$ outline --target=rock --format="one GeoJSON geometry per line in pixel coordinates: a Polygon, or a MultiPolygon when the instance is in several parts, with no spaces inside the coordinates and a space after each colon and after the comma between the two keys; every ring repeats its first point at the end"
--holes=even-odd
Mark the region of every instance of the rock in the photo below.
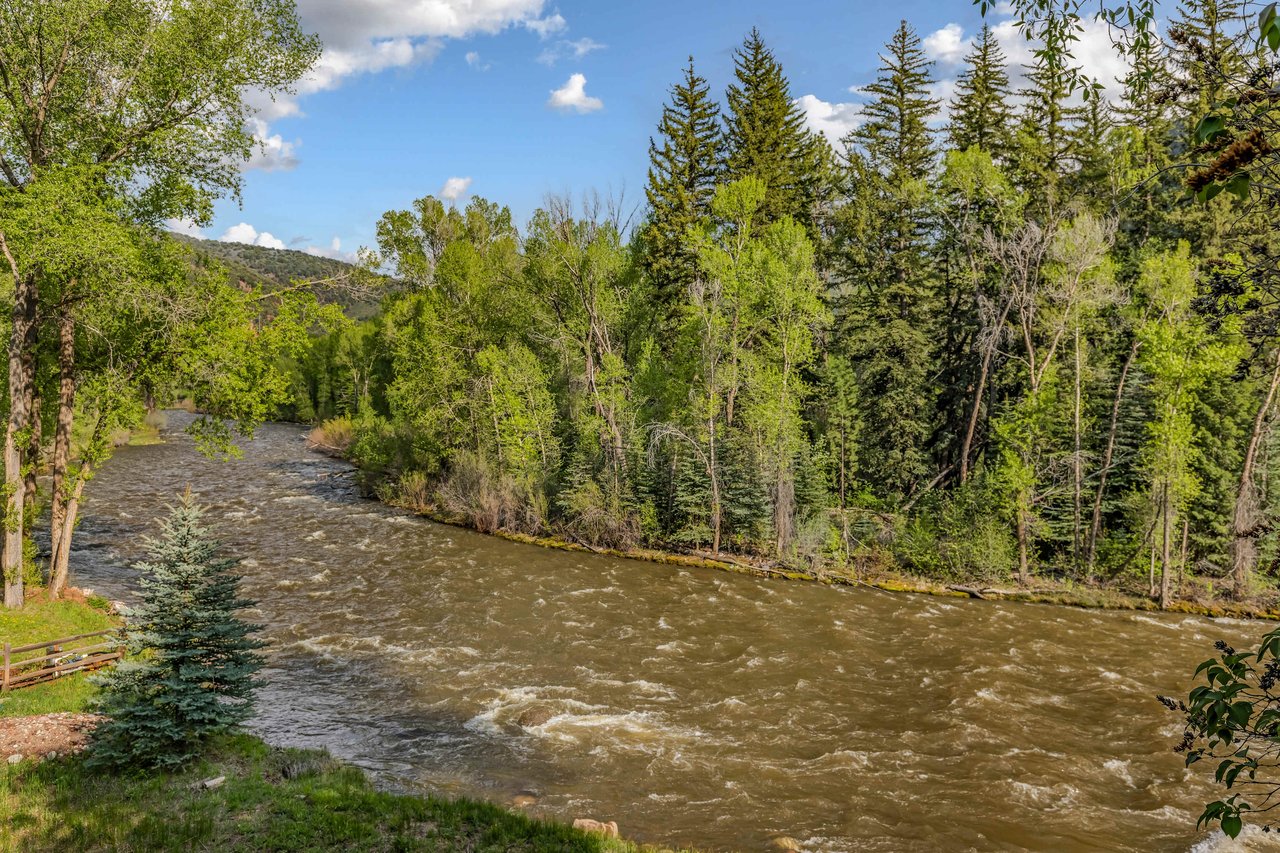
{"type": "Polygon", "coordinates": [[[786,851],[802,851],[802,847],[800,843],[797,839],[787,836],[780,836],[772,839],[772,844],[775,849],[786,851]]]}
{"type": "Polygon", "coordinates": [[[512,806],[519,808],[525,808],[536,804],[538,801],[537,797],[527,794],[517,794],[511,801],[512,806]]]}
{"type": "Polygon", "coordinates": [[[8,756],[7,762],[11,765],[15,765],[19,763],[23,760],[24,756],[20,753],[16,753],[8,756]]]}
{"type": "Polygon", "coordinates": [[[208,790],[215,789],[222,786],[226,780],[225,776],[220,776],[194,783],[190,786],[195,789],[204,789],[208,790]]]}
{"type": "Polygon", "coordinates": [[[516,719],[516,723],[523,728],[530,728],[543,725],[556,715],[555,711],[543,706],[528,709],[522,712],[516,719]]]}
{"type": "Polygon", "coordinates": [[[574,820],[573,828],[586,832],[603,834],[606,838],[619,838],[619,830],[616,822],[611,821],[606,823],[587,818],[579,818],[574,820]]]}
{"type": "Polygon", "coordinates": [[[46,759],[52,760],[58,757],[57,751],[51,751],[46,754],[46,759]]]}

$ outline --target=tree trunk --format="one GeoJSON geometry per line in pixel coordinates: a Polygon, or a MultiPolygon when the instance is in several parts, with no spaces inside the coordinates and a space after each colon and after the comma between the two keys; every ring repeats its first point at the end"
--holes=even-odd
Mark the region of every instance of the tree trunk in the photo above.
{"type": "Polygon", "coordinates": [[[1073,562],[1077,575],[1081,564],[1081,547],[1082,499],[1083,481],[1082,458],[1082,387],[1081,374],[1082,364],[1079,326],[1074,329],[1074,390],[1073,413],[1073,549],[1072,554],[1073,562]]]}
{"type": "Polygon", "coordinates": [[[1100,470],[1098,486],[1095,492],[1090,530],[1086,545],[1086,562],[1088,575],[1092,575],[1096,560],[1096,543],[1100,534],[1101,510],[1107,479],[1113,458],[1118,428],[1118,417],[1120,412],[1126,380],[1140,347],[1140,342],[1136,337],[1121,371],[1113,403],[1106,447],[1100,470]]]}
{"type": "Polygon", "coordinates": [[[34,362],[24,357],[35,320],[37,294],[35,278],[29,275],[16,279],[8,362],[10,407],[4,446],[5,503],[3,551],[0,560],[5,582],[5,607],[20,608],[25,602],[23,579],[23,517],[25,501],[25,486],[20,443],[30,422],[27,390],[33,379],[30,371],[34,369],[34,362]]]}
{"type": "MultiPolygon", "coordinates": [[[[969,471],[969,462],[972,446],[989,376],[991,363],[993,359],[998,333],[992,337],[992,342],[984,349],[978,385],[975,395],[961,450],[960,482],[964,483],[967,479],[969,471]]],[[[1007,300],[995,327],[998,330],[1003,327],[1013,300],[1007,300]]]]}
{"type": "Polygon", "coordinates": [[[1267,393],[1255,417],[1242,466],[1232,524],[1233,540],[1230,551],[1232,558],[1234,595],[1238,598],[1243,598],[1247,592],[1248,581],[1256,556],[1256,540],[1259,524],[1258,510],[1253,480],[1253,473],[1258,449],[1280,381],[1280,347],[1277,347],[1274,357],[1274,365],[1267,393]]]}
{"type": "Polygon", "coordinates": [[[1171,505],[1168,482],[1162,488],[1161,510],[1163,519],[1162,526],[1160,596],[1159,603],[1162,610],[1167,609],[1171,601],[1171,540],[1172,530],[1171,505]]]}
{"type": "Polygon", "coordinates": [[[1029,545],[1028,541],[1029,535],[1028,525],[1025,511],[1020,504],[1016,510],[1016,527],[1019,563],[1019,582],[1026,586],[1030,582],[1029,559],[1029,545]]]}
{"type": "MultiPolygon", "coordinates": [[[[51,542],[50,595],[57,599],[67,584],[67,561],[58,559],[62,552],[64,535],[69,539],[71,529],[64,530],[66,511],[70,496],[66,492],[66,480],[70,458],[75,395],[74,356],[74,320],[69,311],[64,310],[59,317],[59,400],[52,461],[51,542]]],[[[65,552],[70,550],[68,541],[65,552]]]]}

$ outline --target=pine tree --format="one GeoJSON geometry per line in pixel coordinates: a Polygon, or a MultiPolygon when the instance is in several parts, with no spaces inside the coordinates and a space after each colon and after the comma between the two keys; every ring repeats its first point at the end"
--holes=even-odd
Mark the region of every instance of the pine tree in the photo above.
{"type": "MultiPolygon", "coordinates": [[[[664,108],[658,127],[659,140],[649,139],[650,164],[646,194],[651,213],[643,229],[643,263],[655,287],[657,303],[654,307],[664,331],[674,330],[679,306],[685,298],[685,291],[698,273],[696,250],[688,234],[709,212],[719,165],[721,137],[718,106],[710,99],[707,81],[696,74],[691,56],[683,80],[671,88],[671,100],[664,108]]],[[[661,335],[660,341],[670,341],[673,335],[661,335]]]]}
{"type": "Polygon", "coordinates": [[[1109,145],[1114,124],[1111,108],[1101,97],[1090,97],[1083,103],[1066,111],[1069,119],[1068,146],[1072,152],[1074,169],[1069,172],[1064,182],[1069,197],[1081,199],[1093,210],[1103,212],[1111,208],[1114,191],[1111,181],[1111,172],[1115,161],[1109,145]]]}
{"type": "Polygon", "coordinates": [[[1241,71],[1245,64],[1233,37],[1233,31],[1238,29],[1245,16],[1244,3],[1239,0],[1185,0],[1179,5],[1178,16],[1170,27],[1170,40],[1174,46],[1172,56],[1182,92],[1181,105],[1187,114],[1187,136],[1192,132],[1197,122],[1223,97],[1228,77],[1241,71]]]}
{"type": "Polygon", "coordinates": [[[1010,106],[1011,92],[1006,68],[1007,60],[989,26],[984,25],[976,45],[965,59],[967,67],[958,77],[948,130],[948,140],[951,147],[963,151],[975,145],[988,152],[998,163],[1006,162],[1012,151],[1013,112],[1010,106]]]}
{"type": "Polygon", "coordinates": [[[735,53],[735,76],[738,82],[728,87],[727,96],[729,111],[725,118],[725,147],[724,180],[728,183],[753,175],[765,183],[767,190],[765,200],[757,215],[755,227],[762,228],[784,216],[790,216],[805,226],[811,238],[816,235],[815,208],[822,195],[822,141],[806,130],[803,112],[791,97],[789,84],[775,56],[765,45],[758,30],[753,28],[741,47],[735,53]]]}
{"type": "Polygon", "coordinates": [[[95,763],[117,766],[179,766],[195,758],[200,744],[211,736],[232,730],[251,715],[255,675],[262,663],[262,643],[249,635],[257,628],[238,619],[235,612],[254,603],[239,598],[239,576],[232,571],[239,561],[219,556],[219,545],[201,524],[203,512],[188,493],[164,522],[159,540],[148,540],[151,560],[138,564],[141,604],[126,615],[130,652],[143,658],[124,663],[104,678],[100,707],[108,720],[95,730],[91,758],[95,763]]]}
{"type": "Polygon", "coordinates": [[[1068,169],[1073,153],[1068,125],[1067,99],[1069,95],[1069,85],[1066,71],[1052,66],[1041,56],[1027,70],[1027,86],[1018,93],[1025,100],[1017,138],[1017,175],[1020,188],[1029,195],[1029,213],[1042,216],[1057,211],[1063,202],[1061,180],[1068,169]]]}
{"type": "Polygon", "coordinates": [[[934,394],[927,382],[933,357],[930,323],[933,291],[927,244],[931,225],[929,179],[937,160],[928,123],[939,102],[929,96],[929,65],[917,35],[904,20],[887,46],[878,77],[866,90],[874,99],[865,108],[866,122],[847,139],[852,198],[837,221],[837,232],[847,250],[844,258],[849,287],[842,344],[860,379],[859,420],[864,426],[858,470],[890,499],[901,499],[928,469],[927,442],[932,431],[934,394]]]}

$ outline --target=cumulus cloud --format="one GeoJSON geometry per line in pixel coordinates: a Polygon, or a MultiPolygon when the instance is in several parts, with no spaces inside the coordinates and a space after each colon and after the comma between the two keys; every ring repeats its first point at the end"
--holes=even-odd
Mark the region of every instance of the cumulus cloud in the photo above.
{"type": "Polygon", "coordinates": [[[307,245],[302,251],[310,255],[338,260],[353,263],[356,259],[356,253],[343,251],[340,237],[334,236],[328,246],[307,245]]]}
{"type": "Polygon", "coordinates": [[[267,122],[258,116],[249,122],[252,129],[255,149],[250,159],[242,168],[246,170],[259,169],[266,171],[286,171],[295,168],[299,161],[295,153],[295,147],[298,143],[284,140],[280,133],[271,134],[267,122]]]}
{"type": "MultiPolygon", "coordinates": [[[[350,76],[406,67],[435,58],[447,40],[494,34],[515,27],[525,27],[543,40],[567,29],[567,22],[559,13],[545,14],[545,0],[298,0],[297,9],[304,29],[318,34],[325,46],[322,55],[308,75],[297,84],[297,95],[273,98],[257,91],[248,95],[250,103],[258,109],[258,118],[266,122],[301,114],[296,98],[337,87],[350,76]]],[[[267,154],[255,160],[250,168],[291,168],[298,163],[291,144],[264,130],[267,154]]]]}
{"type": "Polygon", "coordinates": [[[797,98],[796,103],[804,113],[806,127],[810,130],[824,135],[832,145],[839,146],[841,140],[862,122],[862,105],[857,103],[835,103],[824,101],[811,94],[797,98]]]}
{"type": "Polygon", "coordinates": [[[465,60],[468,66],[480,71],[487,71],[492,66],[488,63],[482,62],[480,53],[476,51],[470,51],[465,54],[465,60]]]}
{"type": "Polygon", "coordinates": [[[457,200],[466,194],[472,182],[472,177],[458,177],[454,176],[447,179],[439,192],[440,197],[451,202],[457,200]]]}
{"type": "Polygon", "coordinates": [[[972,39],[964,37],[963,29],[959,23],[949,23],[923,38],[923,48],[926,56],[942,65],[955,65],[963,61],[964,57],[972,43],[972,39]]]}
{"type": "Polygon", "coordinates": [[[270,233],[265,231],[260,232],[247,222],[241,222],[229,228],[217,239],[222,242],[230,242],[241,243],[275,249],[286,249],[285,243],[270,233]]]}
{"type": "Polygon", "coordinates": [[[561,111],[574,111],[578,113],[588,113],[601,109],[604,102],[598,98],[585,94],[586,76],[580,73],[576,73],[571,75],[566,83],[561,87],[552,91],[547,102],[548,106],[561,111]]]}

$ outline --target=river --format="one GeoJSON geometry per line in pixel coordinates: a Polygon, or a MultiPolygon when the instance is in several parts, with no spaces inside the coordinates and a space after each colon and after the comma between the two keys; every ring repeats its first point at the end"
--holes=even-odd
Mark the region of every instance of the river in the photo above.
{"type": "Polygon", "coordinates": [[[268,424],[235,462],[205,460],[179,430],[189,416],[172,414],[163,444],[122,448],[93,482],[73,559],[75,583],[127,599],[143,533],[187,485],[210,508],[208,519],[244,562],[245,585],[271,649],[254,730],[277,744],[325,747],[394,788],[473,795],[505,803],[524,791],[538,797],[532,812],[561,819],[586,816],[615,821],[635,840],[716,850],[771,850],[775,836],[793,836],[808,850],[1188,850],[1207,837],[1193,826],[1212,789],[1169,750],[1180,731],[1177,718],[1155,702],[1156,693],[1185,694],[1191,671],[1220,637],[1236,644],[1261,635],[1264,626],[1244,622],[941,598],[772,580],[540,549],[430,522],[358,496],[347,464],[307,452],[299,427],[268,424]]]}

